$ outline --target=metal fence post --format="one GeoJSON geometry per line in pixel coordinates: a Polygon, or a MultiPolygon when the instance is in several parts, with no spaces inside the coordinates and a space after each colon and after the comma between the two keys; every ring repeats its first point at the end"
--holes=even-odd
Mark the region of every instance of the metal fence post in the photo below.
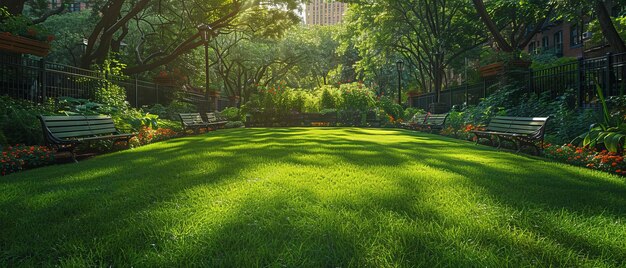
{"type": "Polygon", "coordinates": [[[40,61],[40,73],[41,85],[42,101],[45,103],[47,100],[47,82],[46,67],[46,63],[45,58],[42,58],[40,61]]]}
{"type": "Polygon", "coordinates": [[[465,96],[465,105],[469,105],[469,95],[468,88],[468,84],[466,81],[464,90],[465,92],[464,91],[465,96]]]}
{"type": "Polygon", "coordinates": [[[612,72],[613,74],[612,53],[610,52],[609,51],[606,55],[605,84],[603,90],[604,95],[607,96],[609,92],[612,92],[612,72]]]}
{"type": "Polygon", "coordinates": [[[156,93],[155,91],[156,95],[156,102],[158,105],[159,101],[159,85],[157,82],[156,87],[156,93]]]}
{"type": "Polygon", "coordinates": [[[528,82],[528,92],[531,93],[537,93],[535,92],[534,83],[534,73],[532,67],[530,70],[529,68],[528,77],[529,77],[528,82]]]}
{"type": "Polygon", "coordinates": [[[138,74],[135,74],[135,108],[138,108],[138,74]]]}
{"type": "Polygon", "coordinates": [[[577,66],[578,68],[576,85],[577,91],[577,107],[582,107],[584,104],[585,98],[584,100],[584,95],[583,91],[585,76],[584,63],[584,59],[583,57],[579,57],[577,66]]]}
{"type": "Polygon", "coordinates": [[[486,98],[487,94],[487,81],[485,78],[483,81],[483,95],[482,97],[483,99],[486,98]]]}
{"type": "Polygon", "coordinates": [[[450,107],[448,108],[452,109],[453,105],[453,89],[451,88],[447,89],[449,90],[449,99],[450,107]]]}

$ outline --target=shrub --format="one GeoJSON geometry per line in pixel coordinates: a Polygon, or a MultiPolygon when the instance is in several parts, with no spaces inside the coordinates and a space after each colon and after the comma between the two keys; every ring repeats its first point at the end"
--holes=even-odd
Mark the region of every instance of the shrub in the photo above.
{"type": "Polygon", "coordinates": [[[2,133],[0,140],[0,145],[15,144],[43,144],[43,136],[40,123],[36,116],[40,115],[53,114],[50,107],[46,105],[37,105],[29,101],[13,99],[7,96],[0,96],[0,129],[2,133]]]}
{"type": "Polygon", "coordinates": [[[227,119],[229,121],[243,121],[243,117],[240,113],[240,111],[238,108],[234,107],[228,107],[221,111],[221,115],[227,119]]]}
{"type": "Polygon", "coordinates": [[[415,107],[410,107],[406,109],[405,108],[403,118],[405,122],[406,122],[412,119],[415,114],[422,114],[426,113],[423,109],[413,108],[415,107]]]}
{"type": "Polygon", "coordinates": [[[141,127],[137,136],[132,138],[130,142],[132,147],[136,147],[138,145],[144,145],[173,138],[181,136],[181,133],[175,131],[167,128],[162,128],[154,129],[149,127],[143,126],[145,127],[141,127]]]}
{"type": "Polygon", "coordinates": [[[578,147],[571,144],[568,144],[560,146],[555,146],[547,143],[544,147],[544,154],[547,158],[570,164],[621,175],[626,175],[626,163],[622,155],[604,150],[599,152],[592,148],[578,147]]]}
{"type": "Polygon", "coordinates": [[[0,159],[1,175],[6,175],[23,170],[46,165],[54,162],[54,155],[48,147],[40,146],[33,146],[17,145],[7,147],[5,151],[3,151],[0,159]]]}
{"type": "Polygon", "coordinates": [[[244,127],[244,123],[241,121],[231,121],[227,123],[226,123],[224,127],[227,128],[239,128],[244,127]]]}
{"type": "Polygon", "coordinates": [[[382,96],[379,100],[377,104],[387,115],[391,115],[394,119],[403,119],[404,117],[404,112],[402,106],[396,103],[395,102],[394,100],[387,96],[382,96]]]}

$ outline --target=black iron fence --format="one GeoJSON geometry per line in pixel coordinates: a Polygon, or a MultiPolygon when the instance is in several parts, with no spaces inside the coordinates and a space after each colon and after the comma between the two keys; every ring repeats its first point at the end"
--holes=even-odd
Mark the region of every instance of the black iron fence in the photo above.
{"type": "MultiPolygon", "coordinates": [[[[554,98],[562,95],[568,90],[576,90],[578,104],[582,107],[595,105],[596,101],[596,82],[602,87],[605,96],[611,96],[622,94],[626,89],[626,53],[616,54],[609,53],[605,56],[587,59],[580,59],[574,62],[550,68],[535,70],[529,70],[527,74],[526,90],[539,94],[549,94],[554,98]]],[[[484,98],[503,86],[493,79],[471,84],[466,83],[458,86],[448,87],[440,92],[440,103],[444,103],[449,108],[456,105],[474,105],[484,98]]],[[[431,103],[435,102],[435,93],[427,93],[411,98],[411,105],[421,109],[428,110],[431,103]]]]}
{"type": "MultiPolygon", "coordinates": [[[[126,77],[107,75],[100,72],[49,62],[44,59],[36,59],[20,56],[0,54],[0,94],[8,95],[15,98],[26,99],[40,104],[50,98],[67,97],[89,99],[93,97],[96,89],[107,85],[107,81],[125,89],[128,103],[132,106],[137,108],[157,104],[167,105],[171,100],[176,99],[196,104],[200,108],[209,106],[207,98],[201,94],[182,91],[173,86],[165,85],[139,79],[135,77],[126,77]]],[[[231,105],[229,99],[219,99],[216,106],[220,110],[231,105]]]]}

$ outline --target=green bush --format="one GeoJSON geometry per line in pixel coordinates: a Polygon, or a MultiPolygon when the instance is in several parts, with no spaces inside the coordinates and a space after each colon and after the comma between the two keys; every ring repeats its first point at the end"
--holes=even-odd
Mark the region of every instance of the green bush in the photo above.
{"type": "Polygon", "coordinates": [[[223,117],[226,118],[227,121],[242,121],[244,120],[242,114],[241,114],[239,109],[235,107],[230,107],[226,108],[220,112],[223,117]]]}
{"type": "Polygon", "coordinates": [[[408,108],[404,110],[404,116],[403,118],[405,122],[406,122],[412,119],[415,114],[422,114],[427,113],[422,109],[421,109],[413,107],[408,107],[408,108]]]}
{"type": "Polygon", "coordinates": [[[13,99],[7,96],[0,96],[0,130],[2,134],[0,139],[1,145],[30,144],[28,145],[43,144],[43,134],[40,122],[37,117],[39,115],[47,115],[54,114],[50,106],[46,105],[37,105],[29,101],[13,99]]]}
{"type": "Polygon", "coordinates": [[[395,120],[404,118],[404,112],[402,106],[398,104],[391,98],[387,96],[382,96],[379,100],[377,104],[379,108],[380,108],[388,115],[392,116],[395,120]]]}
{"type": "Polygon", "coordinates": [[[227,123],[226,123],[224,127],[227,128],[239,128],[244,127],[244,123],[241,121],[231,121],[227,123]]]}

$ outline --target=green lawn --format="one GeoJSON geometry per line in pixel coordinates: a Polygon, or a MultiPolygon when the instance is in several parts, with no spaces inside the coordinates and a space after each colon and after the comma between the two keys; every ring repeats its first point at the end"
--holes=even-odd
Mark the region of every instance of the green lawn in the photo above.
{"type": "Polygon", "coordinates": [[[626,184],[623,178],[526,156],[497,151],[489,147],[422,133],[391,129],[325,128],[289,128],[285,129],[241,129],[212,132],[205,135],[182,138],[98,157],[78,163],[47,167],[0,178],[0,266],[136,266],[236,266],[340,267],[481,266],[626,266],[626,184]]]}

